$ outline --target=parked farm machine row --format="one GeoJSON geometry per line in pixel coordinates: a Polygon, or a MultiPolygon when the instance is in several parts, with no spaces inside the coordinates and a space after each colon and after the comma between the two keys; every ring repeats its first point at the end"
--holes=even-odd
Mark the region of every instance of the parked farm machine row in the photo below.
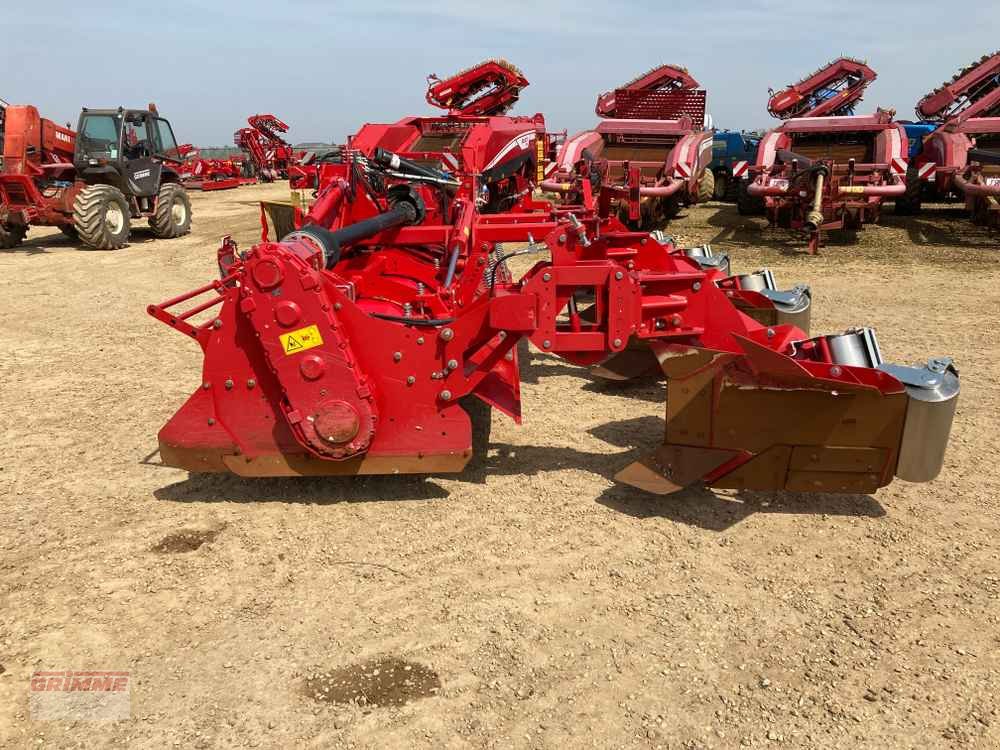
{"type": "Polygon", "coordinates": [[[258,181],[252,175],[252,169],[246,159],[233,156],[223,159],[205,158],[201,156],[200,150],[190,144],[182,144],[178,150],[183,162],[179,169],[180,178],[188,190],[212,191],[236,188],[246,184],[253,184],[258,181]]]}
{"type": "Polygon", "coordinates": [[[282,137],[288,130],[288,125],[273,114],[259,114],[248,117],[248,126],[234,132],[234,143],[242,152],[243,156],[231,156],[224,159],[203,159],[194,146],[186,145],[180,148],[185,161],[181,169],[182,178],[189,189],[204,190],[224,190],[258,182],[272,182],[289,178],[289,169],[306,158],[306,151],[297,151],[282,137]]]}
{"type": "Polygon", "coordinates": [[[579,201],[554,204],[532,196],[550,148],[543,118],[499,115],[511,102],[510,81],[522,89],[528,82],[512,66],[490,62],[482,67],[494,81],[484,88],[474,69],[459,76],[465,93],[449,98],[441,81],[430,99],[448,112],[362,126],[337,156],[312,167],[317,200],[291,231],[241,252],[229,238],[218,251],[220,279],[151,307],[148,313],[197,342],[205,355],[199,387],[158,435],[163,462],[195,472],[226,471],[247,476],[461,472],[474,453],[485,451],[491,407],[521,422],[519,343],[527,338],[540,352],[626,379],[654,368],[667,377],[666,433],[661,447],[619,472],[619,481],[664,494],[699,481],[715,487],[869,493],[897,476],[917,482],[932,478],[940,467],[958,391],[958,376],[947,358],[913,368],[885,364],[869,327],[821,337],[807,333],[810,298],[803,288],[780,292],[767,271],[732,277],[726,260],[700,249],[681,250],[661,235],[629,230],[619,218],[617,185],[577,173],[579,201]],[[521,278],[514,278],[505,261],[527,255],[538,260],[521,278]]]}
{"type": "Polygon", "coordinates": [[[250,127],[237,132],[237,142],[247,150],[247,158],[206,159],[190,144],[177,145],[170,123],[160,116],[151,104],[148,110],[119,109],[83,109],[76,130],[40,116],[35,106],[0,104],[0,248],[11,249],[22,243],[30,226],[54,226],[86,246],[101,249],[117,249],[128,243],[133,219],[146,218],[157,238],[178,237],[190,231],[191,207],[186,190],[221,190],[257,181],[249,171],[269,180],[287,177],[289,165],[303,157],[279,136],[288,126],[270,114],[249,117],[250,127]]]}

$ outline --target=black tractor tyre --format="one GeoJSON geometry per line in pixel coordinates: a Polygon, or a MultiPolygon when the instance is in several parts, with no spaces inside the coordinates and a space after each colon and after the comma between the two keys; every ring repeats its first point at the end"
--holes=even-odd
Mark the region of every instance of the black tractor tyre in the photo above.
{"type": "Polygon", "coordinates": [[[190,200],[184,187],[177,183],[164,183],[159,190],[154,213],[149,219],[149,223],[158,238],[175,238],[190,233],[192,213],[190,200]]]}
{"type": "Polygon", "coordinates": [[[729,175],[724,172],[720,172],[715,175],[714,193],[713,198],[717,201],[722,201],[726,199],[729,192],[729,187],[730,179],[729,175]]]}
{"type": "Polygon", "coordinates": [[[63,235],[71,240],[75,241],[79,240],[79,233],[74,225],[60,225],[59,228],[63,235]]]}
{"type": "Polygon", "coordinates": [[[910,167],[907,172],[906,179],[906,191],[904,195],[897,198],[895,202],[894,211],[895,215],[907,216],[914,215],[920,212],[922,207],[922,199],[923,183],[920,179],[916,168],[910,167]]]}
{"type": "Polygon", "coordinates": [[[750,195],[748,191],[749,181],[740,179],[737,189],[737,208],[740,215],[752,216],[761,215],[765,212],[765,202],[763,198],[750,195]]]}
{"type": "Polygon", "coordinates": [[[27,233],[27,227],[22,225],[0,224],[0,249],[12,249],[18,247],[23,241],[27,233]]]}
{"type": "Polygon", "coordinates": [[[715,195],[715,186],[716,184],[714,172],[710,169],[706,168],[703,172],[701,177],[698,182],[697,191],[697,203],[702,204],[714,199],[715,195]]]}
{"type": "Polygon", "coordinates": [[[82,242],[89,248],[107,250],[120,248],[127,244],[130,233],[131,210],[125,196],[116,188],[109,185],[98,184],[85,186],[77,195],[74,202],[74,226],[82,242]]]}
{"type": "Polygon", "coordinates": [[[723,200],[735,204],[737,201],[740,185],[744,181],[741,179],[727,174],[727,189],[723,200]]]}

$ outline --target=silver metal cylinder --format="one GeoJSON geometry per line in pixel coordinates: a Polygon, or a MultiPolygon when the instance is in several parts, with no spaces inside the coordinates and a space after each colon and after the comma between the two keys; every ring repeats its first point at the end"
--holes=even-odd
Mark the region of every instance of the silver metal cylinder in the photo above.
{"type": "Polygon", "coordinates": [[[776,313],[776,324],[790,324],[796,326],[808,335],[810,327],[811,313],[811,292],[809,287],[805,285],[798,285],[787,291],[767,290],[761,292],[764,296],[771,300],[774,305],[776,313]]]}
{"type": "Polygon", "coordinates": [[[776,290],[776,285],[771,271],[767,268],[748,274],[738,275],[734,277],[739,283],[739,288],[742,290],[761,292],[765,290],[776,290]]]}
{"type": "Polygon", "coordinates": [[[711,245],[706,243],[702,245],[685,248],[681,249],[688,258],[698,259],[708,257],[712,257],[714,254],[711,245]]]}
{"type": "Polygon", "coordinates": [[[832,361],[837,364],[874,368],[882,364],[882,358],[874,330],[870,328],[849,329],[844,334],[825,336],[831,355],[832,361]]]}
{"type": "Polygon", "coordinates": [[[904,384],[909,398],[899,456],[895,474],[899,478],[913,482],[931,481],[938,476],[942,467],[960,391],[959,375],[949,358],[937,358],[920,367],[910,367],[895,365],[882,365],[881,369],[894,376],[904,384]]]}

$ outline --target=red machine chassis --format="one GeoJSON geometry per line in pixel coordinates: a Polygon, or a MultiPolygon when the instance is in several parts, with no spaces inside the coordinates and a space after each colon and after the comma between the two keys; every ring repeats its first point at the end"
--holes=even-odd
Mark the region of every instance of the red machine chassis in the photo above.
{"type": "Polygon", "coordinates": [[[703,129],[707,94],[684,68],[664,64],[613,90],[599,95],[595,112],[604,119],[594,129],[575,134],[562,144],[554,167],[541,185],[543,190],[564,196],[570,204],[581,200],[581,179],[586,178],[610,195],[624,219],[633,226],[651,228],[672,217],[681,203],[698,203],[699,187],[711,158],[712,133],[703,129]]]}
{"type": "Polygon", "coordinates": [[[857,229],[878,220],[883,201],[905,195],[908,145],[905,129],[893,122],[893,112],[881,110],[872,115],[854,116],[853,109],[877,74],[862,61],[841,57],[796,84],[770,96],[768,112],[786,122],[765,134],[759,145],[755,165],[742,175],[749,182],[744,188],[751,201],[759,201],[771,225],[807,232],[809,253],[819,252],[826,230],[857,229]]]}
{"type": "Polygon", "coordinates": [[[148,308],[149,314],[198,342],[205,356],[201,385],[158,435],[164,463],[194,471],[227,471],[247,476],[459,472],[473,455],[476,404],[486,404],[521,422],[519,340],[576,365],[630,377],[655,368],[668,379],[664,445],[617,474],[620,480],[648,491],[668,493],[698,481],[718,487],[869,493],[897,476],[916,481],[931,479],[940,468],[959,388],[949,360],[934,360],[922,369],[884,365],[871,329],[811,338],[794,322],[806,322],[801,293],[777,292],[767,271],[736,277],[703,250],[682,251],[660,238],[626,229],[611,210],[615,193],[580,175],[580,204],[554,206],[516,188],[538,172],[532,155],[545,151],[543,119],[451,114],[444,118],[407,118],[391,125],[365,125],[336,159],[317,166],[315,202],[290,233],[241,253],[228,237],[218,252],[221,279],[148,308]],[[519,280],[512,277],[505,260],[524,253],[541,257],[519,280]]]}
{"type": "Polygon", "coordinates": [[[35,107],[28,105],[13,105],[6,108],[6,136],[4,141],[0,171],[0,232],[6,226],[26,229],[30,224],[72,228],[74,200],[82,185],[75,182],[76,172],[72,161],[76,134],[73,130],[41,117],[35,107]],[[48,186],[44,193],[39,185],[48,186]]]}
{"type": "Polygon", "coordinates": [[[236,188],[246,184],[254,184],[256,179],[243,177],[243,162],[240,158],[217,159],[202,158],[198,149],[190,144],[184,144],[178,147],[178,152],[183,161],[178,170],[182,182],[188,190],[212,191],[236,188]]]}
{"type": "Polygon", "coordinates": [[[890,113],[880,112],[869,116],[830,117],[789,120],[763,137],[758,148],[756,164],[745,173],[750,182],[746,189],[751,196],[763,199],[769,222],[774,225],[808,232],[808,250],[814,255],[822,245],[824,231],[843,229],[858,229],[879,219],[883,200],[895,198],[905,193],[906,158],[908,143],[905,130],[893,121],[890,113]],[[815,158],[800,155],[797,140],[817,136],[821,138],[871,139],[868,151],[875,157],[871,161],[839,158],[829,153],[814,154],[815,158]]]}

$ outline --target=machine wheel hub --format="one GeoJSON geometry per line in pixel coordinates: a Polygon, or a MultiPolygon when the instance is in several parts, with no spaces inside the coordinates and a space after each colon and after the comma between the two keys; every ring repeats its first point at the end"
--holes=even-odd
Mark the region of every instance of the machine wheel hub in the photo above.
{"type": "Polygon", "coordinates": [[[109,231],[114,235],[120,234],[124,226],[125,218],[123,213],[118,205],[114,204],[109,204],[105,211],[105,223],[109,231]]]}
{"type": "Polygon", "coordinates": [[[184,224],[187,218],[187,209],[184,203],[180,198],[176,198],[171,207],[171,217],[175,226],[180,226],[184,224]]]}

